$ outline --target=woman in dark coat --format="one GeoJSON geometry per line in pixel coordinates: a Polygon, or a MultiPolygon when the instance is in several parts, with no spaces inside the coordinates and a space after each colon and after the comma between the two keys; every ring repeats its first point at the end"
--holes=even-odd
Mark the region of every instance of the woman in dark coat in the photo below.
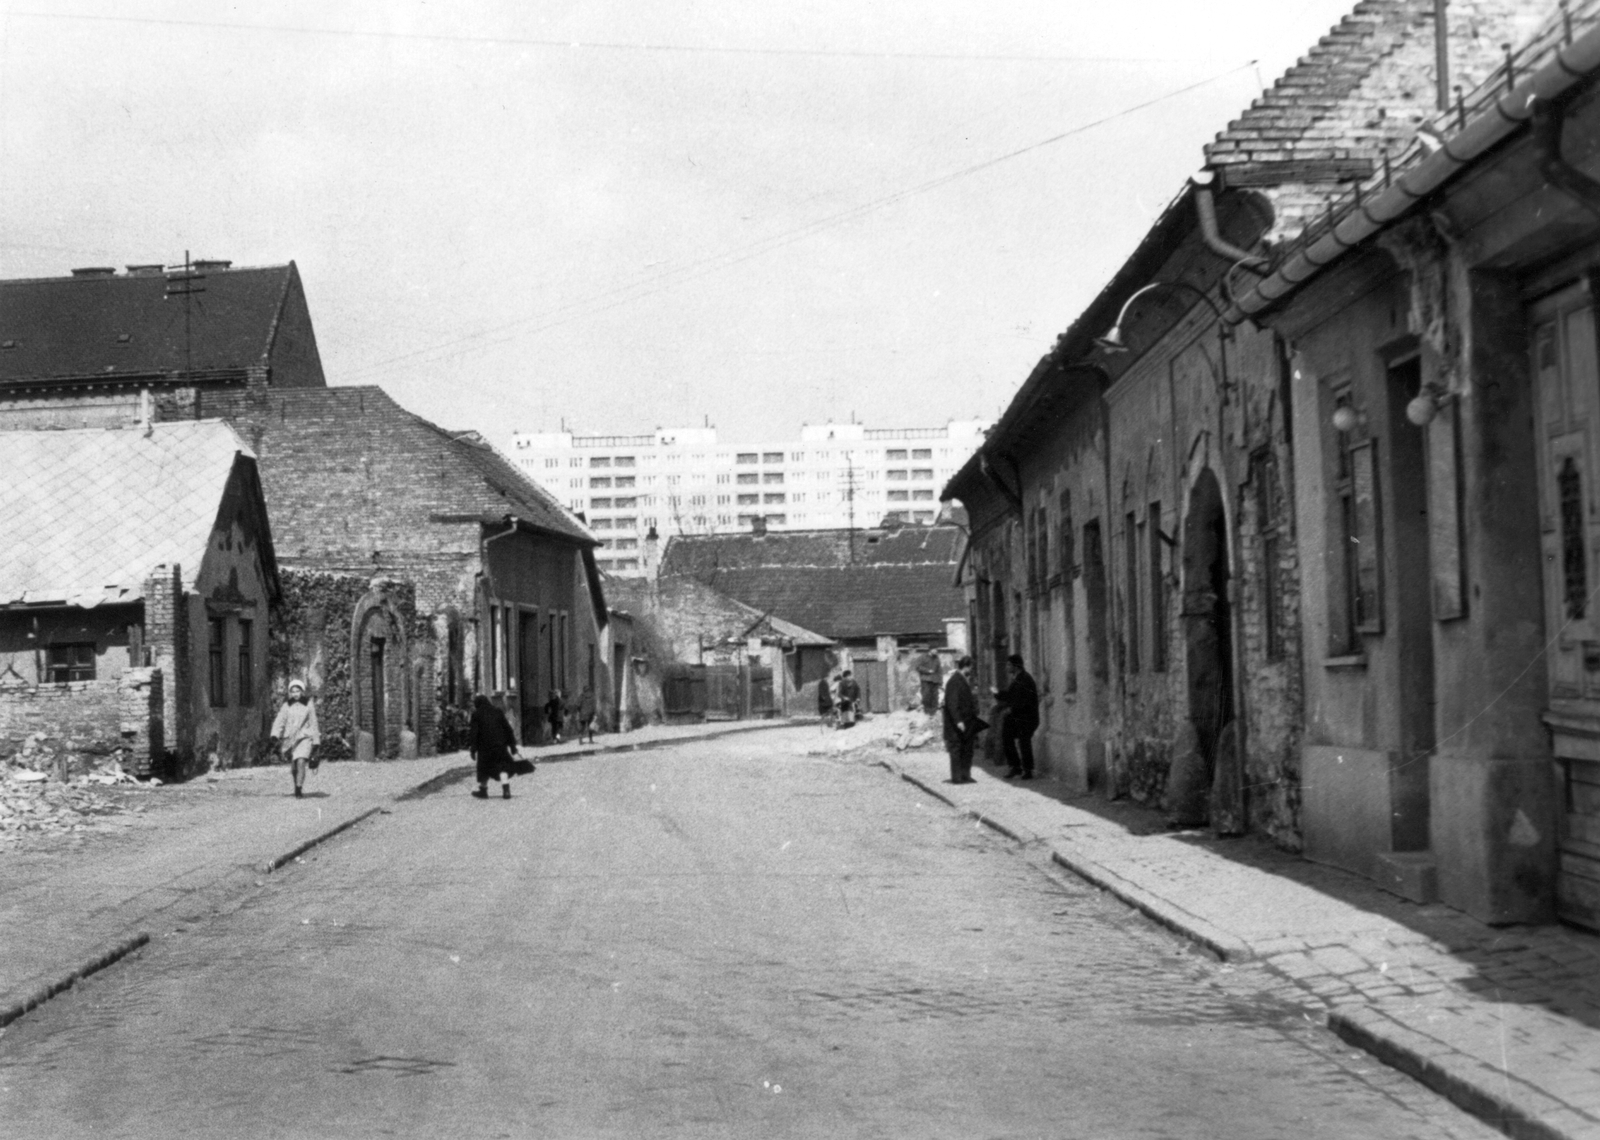
{"type": "Polygon", "coordinates": [[[514,733],[503,711],[481,694],[474,699],[474,710],[469,721],[468,740],[469,751],[476,763],[476,773],[479,786],[473,795],[478,798],[487,798],[487,785],[490,778],[497,776],[501,784],[503,798],[510,798],[510,778],[513,772],[512,759],[517,749],[514,733]]]}

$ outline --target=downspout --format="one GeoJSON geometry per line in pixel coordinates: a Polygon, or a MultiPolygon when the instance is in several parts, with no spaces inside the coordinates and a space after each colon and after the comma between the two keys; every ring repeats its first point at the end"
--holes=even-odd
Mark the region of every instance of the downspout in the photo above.
{"type": "MultiPolygon", "coordinates": [[[[480,561],[482,568],[480,574],[487,584],[490,597],[499,598],[490,567],[488,549],[490,543],[515,533],[520,526],[515,516],[506,515],[508,525],[505,531],[484,538],[480,535],[480,561]]],[[[488,642],[487,647],[480,645],[480,656],[485,658],[490,689],[494,690],[496,678],[492,656],[493,639],[498,631],[492,628],[488,632],[488,642]],[[484,653],[485,647],[489,650],[489,654],[484,653]]],[[[509,667],[506,672],[509,680],[510,674],[509,667]]]]}
{"type": "Polygon", "coordinates": [[[1569,164],[1562,155],[1562,134],[1566,117],[1566,101],[1553,102],[1536,98],[1530,98],[1528,106],[1532,116],[1532,129],[1539,156],[1539,169],[1550,184],[1595,215],[1600,216],[1600,182],[1569,164]]]}
{"type": "Polygon", "coordinates": [[[1222,237],[1217,219],[1214,195],[1215,171],[1203,170],[1191,176],[1189,181],[1193,190],[1202,239],[1209,250],[1228,261],[1231,266],[1243,265],[1251,269],[1265,272],[1269,266],[1267,259],[1235,246],[1222,237]]]}

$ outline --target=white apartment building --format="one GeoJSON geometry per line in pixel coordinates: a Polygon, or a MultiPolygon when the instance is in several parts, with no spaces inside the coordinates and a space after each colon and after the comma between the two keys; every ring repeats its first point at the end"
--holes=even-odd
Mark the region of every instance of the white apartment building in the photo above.
{"type": "Polygon", "coordinates": [[[856,423],[804,424],[798,440],[758,444],[718,442],[716,428],[670,428],[637,435],[579,435],[568,431],[514,434],[512,455],[522,469],[574,511],[582,513],[604,547],[596,553],[600,568],[619,574],[644,573],[644,540],[653,528],[663,543],[672,534],[724,532],[749,528],[758,517],[771,529],[873,527],[893,517],[908,523],[933,523],[939,509],[938,492],[982,441],[989,422],[968,419],[937,428],[872,429],[856,423]]]}

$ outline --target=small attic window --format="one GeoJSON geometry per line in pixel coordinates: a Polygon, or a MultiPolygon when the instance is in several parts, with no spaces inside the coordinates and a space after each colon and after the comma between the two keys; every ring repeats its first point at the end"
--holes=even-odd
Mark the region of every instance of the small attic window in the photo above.
{"type": "Polygon", "coordinates": [[[116,343],[120,346],[126,346],[131,344],[132,339],[131,334],[123,333],[116,336],[116,343]]]}
{"type": "Polygon", "coordinates": [[[14,339],[7,339],[0,342],[0,349],[14,349],[18,347],[18,341],[14,339]]]}

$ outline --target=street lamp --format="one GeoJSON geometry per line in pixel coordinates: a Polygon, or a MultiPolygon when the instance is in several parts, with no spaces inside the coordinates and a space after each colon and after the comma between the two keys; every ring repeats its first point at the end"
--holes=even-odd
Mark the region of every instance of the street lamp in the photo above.
{"type": "Polygon", "coordinates": [[[1205,303],[1217,318],[1219,326],[1219,335],[1224,340],[1228,339],[1229,329],[1221,310],[1213,299],[1204,291],[1183,281],[1162,282],[1155,281],[1135,291],[1124,303],[1112,328],[1102,336],[1095,338],[1094,343],[1107,353],[1120,353],[1131,351],[1123,338],[1122,327],[1129,311],[1134,302],[1146,294],[1158,289],[1177,289],[1187,292],[1205,303]]]}

